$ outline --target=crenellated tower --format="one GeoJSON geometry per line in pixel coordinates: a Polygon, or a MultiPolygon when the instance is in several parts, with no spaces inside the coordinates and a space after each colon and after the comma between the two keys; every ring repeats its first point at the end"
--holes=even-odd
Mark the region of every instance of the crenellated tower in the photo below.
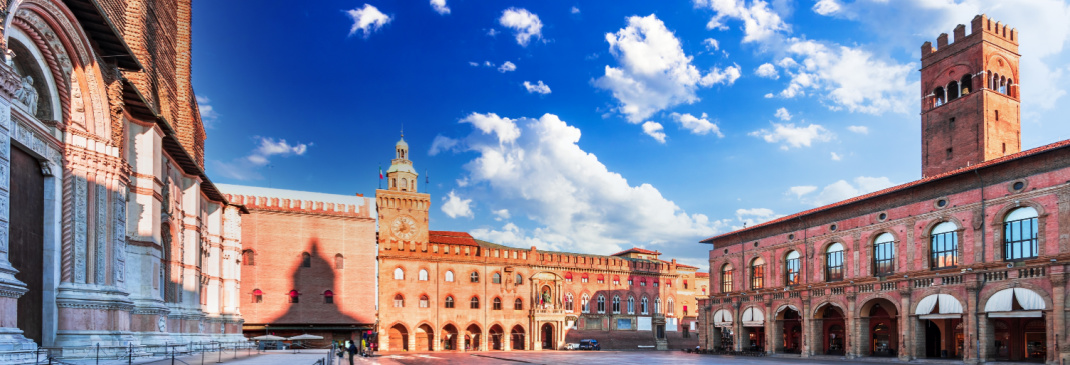
{"type": "Polygon", "coordinates": [[[1017,30],[999,22],[994,22],[985,15],[978,15],[971,22],[970,34],[966,35],[965,25],[960,24],[954,30],[954,42],[950,44],[946,32],[938,36],[936,49],[930,41],[924,43],[921,48],[922,177],[937,175],[1020,151],[1020,114],[1018,34],[1017,30]]]}

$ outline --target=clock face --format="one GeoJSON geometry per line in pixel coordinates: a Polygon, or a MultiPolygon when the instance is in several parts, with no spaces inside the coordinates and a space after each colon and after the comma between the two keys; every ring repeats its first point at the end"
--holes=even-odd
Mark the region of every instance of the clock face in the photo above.
{"type": "Polygon", "coordinates": [[[417,225],[414,219],[408,216],[401,216],[394,219],[391,225],[391,229],[395,236],[404,240],[410,240],[416,235],[417,225]]]}

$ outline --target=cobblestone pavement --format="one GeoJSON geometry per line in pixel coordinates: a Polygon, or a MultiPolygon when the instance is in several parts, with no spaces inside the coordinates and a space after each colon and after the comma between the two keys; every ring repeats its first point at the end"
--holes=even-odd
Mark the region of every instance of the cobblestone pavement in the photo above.
{"type": "MultiPolygon", "coordinates": [[[[893,360],[877,362],[849,361],[841,358],[821,359],[802,359],[796,356],[776,357],[741,357],[689,354],[679,351],[609,351],[587,352],[543,351],[539,352],[498,352],[464,353],[437,352],[433,353],[405,353],[383,354],[370,358],[356,358],[354,365],[367,364],[462,364],[467,365],[514,364],[518,365],[529,364],[557,364],[576,365],[609,364],[618,365],[699,364],[755,365],[797,363],[817,365],[840,365],[864,363],[874,364],[897,362],[893,360]]],[[[940,361],[936,364],[961,364],[961,361],[940,361]]],[[[348,358],[340,364],[348,365],[348,358]]]]}

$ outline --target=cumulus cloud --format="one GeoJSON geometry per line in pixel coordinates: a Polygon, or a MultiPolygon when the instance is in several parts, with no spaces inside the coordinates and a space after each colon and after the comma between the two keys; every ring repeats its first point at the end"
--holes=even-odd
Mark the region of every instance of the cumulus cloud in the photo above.
{"type": "Polygon", "coordinates": [[[834,152],[831,152],[831,159],[834,161],[840,161],[842,158],[843,157],[834,152]]]}
{"type": "Polygon", "coordinates": [[[700,135],[704,135],[712,133],[720,138],[724,137],[718,126],[712,122],[710,122],[706,113],[701,114],[701,117],[696,117],[687,113],[683,114],[677,113],[672,113],[671,116],[680,126],[680,127],[689,131],[693,134],[700,135]]]}
{"type": "Polygon", "coordinates": [[[852,198],[858,196],[881,190],[895,185],[886,177],[871,177],[861,176],[854,179],[853,183],[845,180],[840,180],[826,186],[819,193],[812,194],[818,190],[816,186],[798,186],[790,188],[788,192],[789,195],[795,195],[802,203],[814,206],[821,206],[852,198]]]}
{"type": "Polygon", "coordinates": [[[756,68],[755,74],[760,77],[772,79],[779,79],[779,74],[776,69],[774,65],[770,63],[765,63],[756,68]]]}
{"type": "Polygon", "coordinates": [[[766,208],[753,208],[751,209],[740,209],[736,210],[736,216],[738,221],[744,225],[732,229],[739,229],[744,227],[751,226],[782,217],[785,215],[776,214],[773,210],[766,208]]]}
{"type": "Polygon", "coordinates": [[[705,215],[687,213],[649,184],[632,185],[620,174],[610,171],[595,155],[582,150],[578,144],[582,132],[551,113],[538,118],[501,119],[512,121],[522,132],[518,138],[473,133],[464,140],[466,150],[479,155],[463,166],[470,183],[468,189],[488,193],[487,199],[514,212],[524,212],[525,218],[534,222],[535,228],[524,229],[511,222],[496,227],[484,227],[470,231],[477,238],[518,247],[534,246],[546,249],[593,253],[617,250],[634,245],[659,245],[671,242],[691,242],[712,235],[726,226],[721,222],[712,221],[705,215]],[[500,140],[513,140],[507,144],[500,140]]]}
{"type": "Polygon", "coordinates": [[[772,123],[773,129],[762,129],[749,133],[749,135],[761,138],[767,142],[772,143],[781,143],[781,149],[788,150],[789,148],[810,147],[813,142],[826,142],[834,139],[835,135],[822,126],[816,124],[812,124],[805,126],[797,126],[793,123],[772,123]]]}
{"type": "Polygon", "coordinates": [[[447,5],[447,0],[430,0],[430,4],[435,11],[441,15],[450,14],[450,9],[447,5]]]}
{"type": "Polygon", "coordinates": [[[292,144],[283,139],[276,139],[269,137],[254,136],[253,139],[256,143],[255,148],[247,155],[229,162],[215,161],[213,165],[219,173],[226,177],[238,180],[258,180],[263,178],[258,169],[268,165],[274,157],[284,157],[304,155],[312,144],[298,143],[292,144]]]}
{"type": "Polygon", "coordinates": [[[487,35],[492,37],[496,37],[496,35],[500,33],[499,31],[493,28],[492,28],[487,31],[487,35]]]}
{"type": "Polygon", "coordinates": [[[835,0],[819,0],[812,8],[813,11],[821,15],[829,15],[836,12],[840,10],[840,4],[835,0]]]}
{"type": "Polygon", "coordinates": [[[202,123],[206,129],[213,129],[218,121],[219,114],[214,109],[209,98],[204,96],[196,96],[196,99],[202,123]]]}
{"type": "Polygon", "coordinates": [[[505,61],[499,68],[498,66],[498,71],[502,73],[514,71],[517,69],[516,65],[509,61],[505,61]]]}
{"type": "Polygon", "coordinates": [[[714,68],[704,75],[691,63],[692,58],[683,52],[680,42],[671,31],[667,29],[662,21],[653,14],[645,17],[633,16],[627,19],[629,25],[615,33],[606,33],[606,39],[612,52],[620,67],[605,66],[605,75],[594,81],[597,87],[610,91],[620,104],[618,109],[630,123],[639,124],[658,111],[677,105],[694,103],[699,100],[695,93],[697,87],[708,87],[718,84],[730,85],[740,77],[740,68],[735,65],[723,69],[714,68]]]}
{"type": "Polygon", "coordinates": [[[786,108],[780,107],[782,108],[777,109],[775,116],[780,119],[784,121],[788,121],[791,120],[792,116],[788,111],[786,108]]]}
{"type": "Polygon", "coordinates": [[[495,216],[495,220],[498,221],[507,220],[511,218],[511,215],[508,209],[502,209],[498,210],[493,210],[492,212],[495,216]]]}
{"type": "Polygon", "coordinates": [[[528,81],[524,81],[523,85],[529,93],[550,94],[552,90],[540,80],[535,84],[533,84],[528,81]]]}
{"type": "Polygon", "coordinates": [[[847,129],[851,132],[859,134],[868,134],[869,131],[867,126],[857,126],[851,125],[853,126],[848,126],[847,129]]]}
{"type": "Polygon", "coordinates": [[[519,8],[510,8],[505,10],[499,20],[500,24],[507,28],[513,29],[517,41],[519,45],[526,47],[532,38],[541,38],[541,31],[543,24],[537,15],[532,13],[525,9],[519,8]]]}
{"type": "Polygon", "coordinates": [[[433,140],[428,153],[429,156],[434,156],[441,152],[447,151],[451,151],[458,145],[459,141],[455,139],[440,135],[436,135],[436,136],[433,140]]]}
{"type": "Polygon", "coordinates": [[[577,7],[573,6],[570,11],[572,15],[573,14],[580,14],[580,9],[577,7]]]}
{"type": "Polygon", "coordinates": [[[451,190],[446,197],[443,197],[444,204],[442,206],[441,210],[451,218],[464,217],[472,218],[474,215],[471,209],[472,199],[463,199],[456,194],[454,190],[451,190]]]}
{"type": "Polygon", "coordinates": [[[778,14],[769,7],[767,2],[759,0],[748,2],[744,0],[694,0],[695,6],[712,10],[715,14],[711,18],[707,24],[708,29],[727,30],[726,21],[737,20],[742,22],[744,26],[744,43],[762,41],[774,36],[776,32],[790,29],[778,14]]]}
{"type": "Polygon", "coordinates": [[[642,123],[642,128],[645,134],[650,136],[659,142],[663,144],[666,142],[666,136],[663,131],[663,127],[660,123],[649,121],[642,123]]]}
{"type": "Polygon", "coordinates": [[[485,135],[493,134],[499,139],[498,143],[510,143],[519,138],[521,132],[515,123],[515,119],[500,117],[494,113],[483,114],[477,113],[473,113],[459,121],[462,123],[467,123],[471,124],[485,135]]]}
{"type": "Polygon", "coordinates": [[[345,12],[351,17],[354,22],[350,30],[349,35],[355,35],[359,30],[364,38],[368,38],[373,32],[377,31],[387,24],[392,21],[392,17],[384,14],[375,7],[369,4],[364,4],[363,8],[352,9],[345,12]]]}
{"type": "Polygon", "coordinates": [[[716,39],[710,38],[706,38],[702,43],[706,46],[707,50],[719,50],[719,43],[716,39]]]}
{"type": "Polygon", "coordinates": [[[910,83],[916,64],[902,64],[878,59],[871,53],[862,49],[836,45],[828,45],[815,41],[795,41],[787,48],[787,52],[801,59],[801,63],[789,58],[782,59],[781,65],[791,77],[789,85],[779,94],[783,97],[790,98],[806,94],[806,90],[823,91],[830,110],[846,109],[852,112],[860,112],[872,114],[880,114],[887,111],[906,113],[916,97],[918,86],[917,82],[910,83]]]}

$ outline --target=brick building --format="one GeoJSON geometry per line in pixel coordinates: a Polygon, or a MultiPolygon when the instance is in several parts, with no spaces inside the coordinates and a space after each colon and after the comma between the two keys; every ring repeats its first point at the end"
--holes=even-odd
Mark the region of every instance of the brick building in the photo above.
{"type": "Polygon", "coordinates": [[[609,256],[579,254],[515,248],[478,240],[463,232],[430,231],[428,225],[429,195],[417,191],[418,176],[408,157],[408,144],[402,139],[396,146],[396,156],[387,174],[388,190],[377,190],[379,276],[378,344],[381,350],[437,351],[446,350],[476,351],[561,349],[565,343],[587,338],[599,339],[604,348],[682,348],[695,346],[696,297],[701,295],[695,267],[661,260],[658,252],[634,248],[609,256]]]}
{"type": "Polygon", "coordinates": [[[229,204],[203,172],[205,134],[191,84],[190,0],[26,0],[0,2],[7,19],[2,30],[0,73],[0,363],[32,363],[36,346],[64,347],[241,339],[236,291],[241,208],[229,204]]]}
{"type": "Polygon", "coordinates": [[[1024,360],[1058,364],[1065,360],[1070,350],[1059,344],[1066,339],[1066,265],[1070,258],[1070,140],[1019,152],[1018,31],[984,16],[975,17],[968,35],[963,24],[955,28],[953,44],[945,33],[939,36],[936,50],[929,41],[922,46],[922,179],[703,240],[713,246],[710,252],[710,294],[700,317],[701,345],[803,355],[894,356],[902,360],[925,358],[958,358],[970,363],[1005,360],[1024,360]]]}
{"type": "Polygon", "coordinates": [[[376,256],[376,223],[371,211],[371,198],[219,184],[219,188],[233,204],[241,204],[250,211],[242,218],[241,287],[241,310],[244,320],[243,333],[248,337],[271,334],[287,337],[306,333],[323,336],[325,341],[354,339],[362,331],[372,330],[375,322],[376,256]]]}

